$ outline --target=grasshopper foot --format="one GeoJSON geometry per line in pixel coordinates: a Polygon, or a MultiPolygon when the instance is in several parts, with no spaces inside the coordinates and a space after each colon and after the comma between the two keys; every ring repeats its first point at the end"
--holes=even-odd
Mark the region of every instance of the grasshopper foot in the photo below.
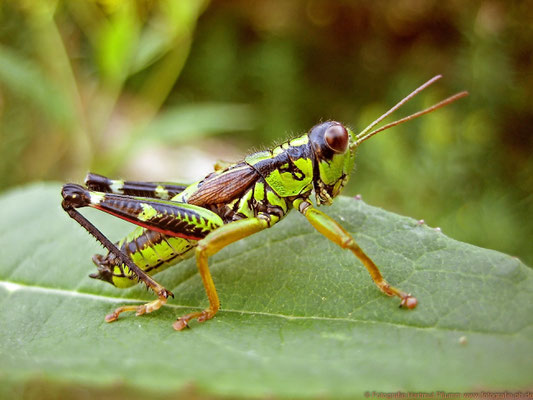
{"type": "Polygon", "coordinates": [[[116,309],[111,313],[105,316],[105,321],[109,323],[117,320],[119,316],[122,312],[135,311],[137,317],[138,316],[155,311],[162,307],[167,301],[168,294],[172,295],[172,293],[165,290],[165,295],[162,295],[157,299],[151,302],[142,305],[134,306],[123,306],[116,309]]]}
{"type": "Polygon", "coordinates": [[[378,285],[383,292],[389,296],[396,296],[401,299],[400,308],[414,309],[418,303],[417,299],[409,293],[406,293],[398,289],[391,286],[387,283],[383,282],[385,283],[378,285]]]}
{"type": "Polygon", "coordinates": [[[197,312],[191,313],[181,317],[173,324],[173,328],[178,331],[180,331],[188,327],[189,321],[196,318],[198,322],[203,322],[210,319],[214,317],[215,313],[211,310],[208,309],[201,312],[197,312]]]}
{"type": "Polygon", "coordinates": [[[407,294],[404,298],[403,296],[400,305],[401,308],[413,309],[417,306],[418,302],[416,298],[410,294],[407,294]]]}
{"type": "Polygon", "coordinates": [[[109,322],[108,323],[116,321],[118,318],[120,311],[118,312],[117,313],[118,309],[113,312],[105,316],[105,322],[109,322]]]}

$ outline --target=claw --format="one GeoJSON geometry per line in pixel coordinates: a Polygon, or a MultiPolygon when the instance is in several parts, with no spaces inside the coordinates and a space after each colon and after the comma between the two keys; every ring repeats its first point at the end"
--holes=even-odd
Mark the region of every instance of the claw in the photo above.
{"type": "Polygon", "coordinates": [[[150,313],[162,307],[166,302],[166,297],[163,296],[153,301],[142,305],[135,306],[133,305],[119,307],[105,317],[105,322],[112,322],[118,319],[120,314],[123,312],[135,312],[137,317],[147,313],[150,313]]]}
{"type": "Polygon", "coordinates": [[[118,314],[115,312],[113,312],[105,316],[105,322],[109,323],[112,322],[116,321],[118,318],[118,314]]]}
{"type": "Polygon", "coordinates": [[[178,331],[180,331],[188,327],[189,327],[188,322],[193,319],[196,318],[198,322],[203,322],[212,318],[215,314],[214,312],[208,309],[203,311],[188,314],[181,317],[173,324],[173,328],[178,331]]]}
{"type": "Polygon", "coordinates": [[[413,309],[417,306],[418,302],[416,298],[410,294],[409,294],[401,299],[400,307],[404,307],[408,309],[413,309]]]}
{"type": "Polygon", "coordinates": [[[158,292],[155,293],[157,293],[159,298],[164,298],[166,299],[170,297],[174,298],[174,294],[170,291],[164,288],[160,288],[162,289],[158,292]]]}
{"type": "Polygon", "coordinates": [[[180,318],[173,324],[173,328],[177,331],[180,331],[184,329],[189,327],[187,321],[182,318],[180,318]]]}

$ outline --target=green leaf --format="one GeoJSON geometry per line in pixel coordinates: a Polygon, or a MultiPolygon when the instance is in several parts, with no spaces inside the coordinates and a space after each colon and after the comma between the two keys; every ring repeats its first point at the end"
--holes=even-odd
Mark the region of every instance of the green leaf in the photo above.
{"type": "MultiPolygon", "coordinates": [[[[193,259],[160,274],[156,278],[177,295],[162,310],[140,317],[125,315],[113,324],[106,324],[102,317],[117,305],[153,298],[142,286],[123,291],[86,276],[95,270],[89,257],[102,249],[60,209],[59,185],[38,184],[4,194],[0,201],[0,377],[4,387],[19,388],[37,379],[53,384],[101,388],[121,386],[159,395],[192,387],[214,395],[294,397],[363,397],[364,391],[425,391],[517,390],[533,387],[533,271],[515,258],[452,240],[439,231],[348,197],[341,197],[326,212],[341,222],[379,266],[390,283],[415,294],[420,305],[412,311],[398,309],[398,300],[379,293],[361,264],[348,252],[340,249],[314,231],[299,214],[293,213],[275,227],[232,245],[211,258],[211,268],[223,307],[214,319],[178,333],[170,327],[177,316],[208,305],[193,259]]],[[[112,238],[117,239],[131,228],[126,224],[99,212],[84,213],[112,238]]]]}

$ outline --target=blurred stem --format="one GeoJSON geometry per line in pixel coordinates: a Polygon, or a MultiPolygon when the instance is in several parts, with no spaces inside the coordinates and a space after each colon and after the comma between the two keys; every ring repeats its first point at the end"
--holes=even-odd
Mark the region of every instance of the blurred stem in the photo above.
{"type": "MultiPolygon", "coordinates": [[[[54,77],[54,83],[70,98],[78,117],[70,119],[74,122],[71,130],[67,129],[63,134],[71,137],[74,143],[77,167],[85,166],[91,154],[91,149],[93,145],[88,128],[81,97],[67,51],[54,19],[57,6],[57,2],[44,2],[28,8],[29,21],[36,33],[34,36],[37,42],[35,47],[41,61],[49,70],[54,77]]],[[[58,155],[54,153],[53,158],[57,159],[58,155]]]]}
{"type": "MultiPolygon", "coordinates": [[[[98,90],[101,95],[96,99],[98,100],[94,107],[98,107],[99,111],[97,115],[95,130],[95,139],[97,143],[101,143],[105,138],[105,134],[109,132],[110,124],[123,91],[125,83],[130,75],[132,56],[138,47],[141,27],[133,2],[124,2],[115,10],[112,16],[112,20],[106,24],[106,28],[99,31],[98,40],[109,40],[113,42],[121,39],[121,34],[116,32],[128,32],[127,39],[121,42],[121,47],[127,47],[122,59],[119,57],[115,59],[114,63],[118,61],[120,68],[115,69],[109,65],[101,65],[101,77],[98,90]]],[[[95,44],[93,47],[99,52],[98,57],[104,59],[109,57],[107,45],[95,44]]],[[[113,48],[116,52],[119,48],[113,48]]]]}
{"type": "Polygon", "coordinates": [[[101,24],[106,23],[105,15],[101,11],[94,2],[86,1],[67,1],[65,4],[73,18],[81,30],[87,37],[93,48],[98,38],[95,33],[99,31],[101,24]]]}
{"type": "Polygon", "coordinates": [[[116,170],[128,157],[135,146],[140,132],[154,119],[173,86],[180,74],[187,58],[191,44],[190,37],[186,40],[181,39],[182,45],[174,47],[170,53],[161,60],[160,64],[153,72],[144,86],[140,98],[148,99],[149,108],[144,108],[143,112],[139,113],[139,118],[132,122],[133,129],[129,140],[121,142],[121,146],[116,149],[113,154],[105,159],[100,160],[99,170],[103,170],[105,174],[116,170]]]}
{"type": "Polygon", "coordinates": [[[127,40],[128,48],[123,59],[119,60],[121,67],[115,70],[107,68],[109,64],[100,66],[100,79],[90,100],[87,109],[92,110],[90,119],[93,147],[99,151],[93,153],[90,162],[90,168],[95,168],[102,171],[100,160],[113,159],[106,154],[115,151],[106,150],[107,146],[103,145],[118,103],[123,92],[125,82],[131,73],[129,68],[132,54],[138,46],[140,27],[133,2],[123,2],[108,18],[94,2],[66,2],[71,13],[89,40],[94,53],[94,57],[98,59],[106,58],[110,54],[102,54],[107,52],[106,41],[116,39],[117,31],[113,30],[118,26],[119,30],[129,23],[127,40]]]}
{"type": "MultiPolygon", "coordinates": [[[[92,49],[96,48],[99,38],[98,33],[103,29],[103,25],[108,24],[105,14],[101,10],[94,1],[65,1],[65,5],[83,33],[87,37],[92,49]]],[[[101,115],[100,110],[105,110],[110,107],[109,103],[114,105],[115,101],[108,101],[108,93],[101,95],[101,89],[95,89],[95,93],[91,93],[87,103],[86,109],[91,111],[91,117],[85,120],[85,125],[90,133],[88,139],[91,144],[91,146],[87,153],[88,158],[85,165],[89,165],[90,160],[94,159],[95,155],[95,150],[98,146],[100,137],[99,130],[102,124],[97,123],[95,116],[101,115]],[[91,101],[91,98],[96,100],[91,101]]]]}
{"type": "Polygon", "coordinates": [[[203,7],[199,7],[198,14],[191,23],[191,25],[177,32],[170,51],[157,63],[152,67],[151,72],[139,92],[138,98],[144,99],[143,104],[138,105],[140,112],[132,112],[133,118],[131,122],[133,129],[128,140],[122,141],[118,147],[109,155],[105,154],[101,157],[95,158],[93,165],[94,168],[104,174],[112,174],[128,157],[135,146],[140,133],[155,117],[169,94],[182,71],[190,51],[192,40],[192,34],[194,30],[198,16],[203,11],[203,7]]]}
{"type": "Polygon", "coordinates": [[[177,38],[172,49],[169,53],[154,70],[143,86],[140,92],[140,98],[146,99],[151,106],[149,112],[145,114],[143,120],[151,120],[160,108],[170,92],[174,84],[182,71],[189,54],[192,40],[191,35],[185,37],[181,36],[177,38]]]}

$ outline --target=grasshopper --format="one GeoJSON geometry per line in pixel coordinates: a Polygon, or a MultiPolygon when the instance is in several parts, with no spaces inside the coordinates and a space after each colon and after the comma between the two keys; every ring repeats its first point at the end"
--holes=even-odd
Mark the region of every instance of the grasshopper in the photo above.
{"type": "Polygon", "coordinates": [[[137,316],[155,311],[164,305],[173,294],[153,279],[153,275],[195,254],[198,268],[210,305],[204,310],[181,316],[173,325],[175,330],[184,330],[193,318],[201,322],[212,319],[220,308],[219,298],[208,265],[208,258],[230,244],[274,225],[293,209],[297,210],[324,236],[344,249],[350,250],[366,268],[377,287],[386,294],[400,298],[400,307],[411,309],[417,306],[417,298],[388,284],[375,264],[358,245],[350,234],[335,221],[313,205],[309,199],[314,190],[317,205],[330,205],[346,184],[354,167],[356,149],[360,144],[379,132],[433,111],[467,95],[467,92],[460,92],[426,109],[373,130],[377,124],[421,91],[439,79],[440,74],[419,87],[357,135],[340,122],[328,121],[315,125],[308,133],[285,142],[271,150],[254,153],[235,163],[215,166],[214,172],[194,184],[184,185],[169,183],[113,180],[89,172],[84,186],[68,183],[62,187],[62,208],[107,249],[108,254],[92,256],[98,271],[89,277],[106,281],[119,288],[130,287],[140,280],[157,295],[157,299],[142,305],[127,305],[118,308],[104,318],[108,322],[116,321],[122,312],[135,311],[137,316]],[[139,226],[115,245],[76,209],[91,206],[139,226]]]}

